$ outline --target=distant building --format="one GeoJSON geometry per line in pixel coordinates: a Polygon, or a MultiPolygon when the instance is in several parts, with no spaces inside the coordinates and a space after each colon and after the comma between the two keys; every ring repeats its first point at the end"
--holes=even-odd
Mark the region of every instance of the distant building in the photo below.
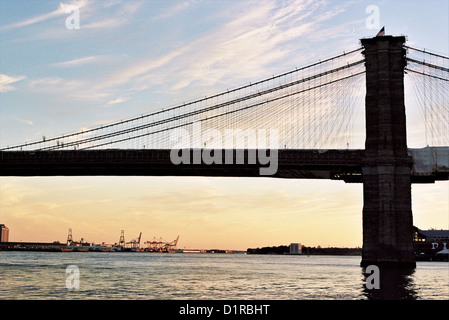
{"type": "Polygon", "coordinates": [[[422,230],[414,227],[414,242],[415,256],[416,260],[420,261],[434,261],[438,260],[447,261],[449,260],[449,230],[437,230],[433,229],[427,230],[422,230]]]}
{"type": "Polygon", "coordinates": [[[301,254],[302,252],[302,247],[300,243],[291,243],[289,247],[289,254],[301,254]]]}
{"type": "Polygon", "coordinates": [[[9,230],[4,224],[0,224],[0,242],[8,242],[9,240],[9,230]]]}
{"type": "Polygon", "coordinates": [[[415,231],[414,240],[420,242],[426,241],[429,242],[449,242],[449,230],[437,230],[433,229],[427,230],[422,230],[415,227],[415,231]]]}

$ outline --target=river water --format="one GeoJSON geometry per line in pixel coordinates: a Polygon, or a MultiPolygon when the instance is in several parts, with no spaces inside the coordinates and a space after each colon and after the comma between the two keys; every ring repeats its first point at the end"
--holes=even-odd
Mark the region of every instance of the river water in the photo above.
{"type": "Polygon", "coordinates": [[[83,299],[127,299],[200,300],[204,299],[223,300],[324,300],[399,299],[449,300],[449,262],[417,262],[417,268],[410,270],[389,272],[380,269],[380,289],[367,289],[367,280],[368,275],[360,266],[360,256],[313,256],[180,253],[172,254],[157,253],[57,252],[23,252],[5,251],[0,253],[0,299],[14,300],[55,299],[62,300],[83,299]]]}

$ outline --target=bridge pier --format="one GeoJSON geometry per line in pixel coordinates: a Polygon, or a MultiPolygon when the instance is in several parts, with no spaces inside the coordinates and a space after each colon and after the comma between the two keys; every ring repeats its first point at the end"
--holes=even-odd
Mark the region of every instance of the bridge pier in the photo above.
{"type": "Polygon", "coordinates": [[[403,83],[405,60],[404,37],[384,36],[361,40],[364,50],[366,69],[366,132],[365,157],[362,167],[364,204],[363,211],[363,231],[362,266],[372,265],[383,266],[395,266],[416,267],[413,246],[413,226],[411,204],[411,179],[412,159],[407,153],[406,130],[406,121],[404,99],[404,87],[403,83]]]}
{"type": "Polygon", "coordinates": [[[391,164],[391,163],[382,165],[378,163],[362,168],[363,176],[363,191],[364,197],[363,220],[363,233],[362,266],[372,265],[385,266],[398,266],[415,267],[415,260],[412,239],[413,239],[411,199],[410,167],[406,164],[391,164]]]}

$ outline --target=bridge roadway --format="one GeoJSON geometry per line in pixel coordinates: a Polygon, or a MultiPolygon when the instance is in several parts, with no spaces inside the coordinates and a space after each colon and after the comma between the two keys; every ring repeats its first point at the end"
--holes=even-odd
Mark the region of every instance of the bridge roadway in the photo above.
{"type": "MultiPolygon", "coordinates": [[[[365,151],[359,149],[347,150],[339,149],[321,150],[281,149],[277,151],[277,156],[260,160],[258,156],[251,158],[252,155],[259,155],[253,150],[221,150],[222,159],[221,164],[217,163],[207,164],[202,161],[198,164],[193,163],[193,152],[204,151],[209,155],[212,150],[188,150],[190,158],[190,164],[174,164],[170,157],[170,150],[166,149],[99,149],[93,150],[24,151],[0,151],[0,176],[179,176],[251,177],[261,177],[307,179],[323,179],[342,180],[346,182],[362,183],[362,167],[367,165],[364,159],[365,151]],[[260,168],[266,168],[273,164],[277,161],[276,171],[274,175],[260,175],[260,168]],[[237,163],[241,151],[244,157],[237,163]],[[227,158],[228,164],[225,163],[225,155],[232,156],[227,158]],[[255,159],[252,163],[248,163],[251,159],[255,159]]],[[[412,175],[412,183],[432,183],[438,180],[449,180],[449,147],[437,148],[409,149],[409,154],[413,162],[412,175]]]]}

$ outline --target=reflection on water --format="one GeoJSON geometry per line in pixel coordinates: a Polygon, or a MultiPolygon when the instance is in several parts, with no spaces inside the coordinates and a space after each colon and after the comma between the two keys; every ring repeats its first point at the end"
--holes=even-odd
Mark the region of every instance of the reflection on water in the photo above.
{"type": "Polygon", "coordinates": [[[418,295],[416,285],[414,282],[414,278],[415,268],[403,268],[383,267],[379,267],[378,270],[379,279],[377,288],[369,288],[370,286],[366,283],[374,283],[373,277],[374,273],[373,271],[367,272],[366,268],[362,268],[362,272],[364,276],[363,287],[363,292],[367,299],[372,300],[414,300],[418,299],[418,295]]]}

